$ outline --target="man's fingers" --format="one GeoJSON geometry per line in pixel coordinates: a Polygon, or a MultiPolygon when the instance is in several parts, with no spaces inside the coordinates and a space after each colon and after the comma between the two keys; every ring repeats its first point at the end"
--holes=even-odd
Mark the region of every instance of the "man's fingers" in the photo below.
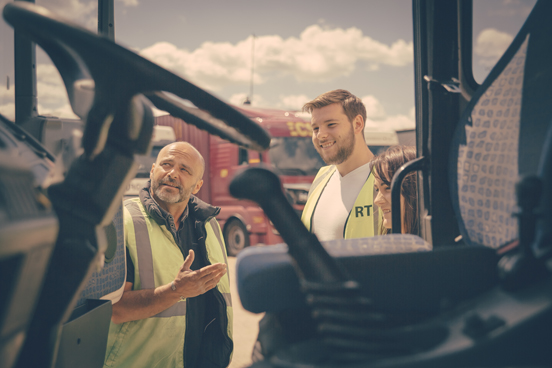
{"type": "Polygon", "coordinates": [[[209,275],[212,276],[206,280],[206,285],[213,285],[208,289],[210,289],[217,285],[220,280],[226,273],[226,271],[223,271],[221,272],[209,275]]]}
{"type": "Polygon", "coordinates": [[[189,270],[195,258],[195,254],[193,250],[191,249],[190,248],[189,253],[184,262],[181,268],[181,271],[189,270]]]}
{"type": "Polygon", "coordinates": [[[218,263],[216,264],[215,264],[204,267],[197,271],[197,273],[200,279],[202,279],[210,276],[219,272],[223,272],[226,273],[226,265],[224,264],[218,263]]]}

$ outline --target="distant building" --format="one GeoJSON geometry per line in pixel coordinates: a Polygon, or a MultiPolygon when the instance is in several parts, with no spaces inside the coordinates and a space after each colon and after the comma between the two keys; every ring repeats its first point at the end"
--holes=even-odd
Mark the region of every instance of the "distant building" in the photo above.
{"type": "Polygon", "coordinates": [[[416,130],[414,129],[408,129],[404,130],[400,130],[396,131],[396,132],[398,136],[399,144],[401,145],[416,146],[416,130]]]}

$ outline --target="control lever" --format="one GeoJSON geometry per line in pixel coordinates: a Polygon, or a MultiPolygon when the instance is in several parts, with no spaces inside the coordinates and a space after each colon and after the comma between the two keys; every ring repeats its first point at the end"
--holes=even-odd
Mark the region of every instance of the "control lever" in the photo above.
{"type": "Polygon", "coordinates": [[[345,272],[325,250],[314,234],[310,233],[302,223],[294,210],[285,197],[282,188],[279,178],[272,172],[267,169],[259,167],[254,167],[246,170],[237,175],[232,181],[229,187],[230,193],[237,198],[248,199],[258,203],[277,229],[289,248],[289,253],[296,262],[295,266],[297,271],[307,282],[322,283],[337,283],[352,282],[345,272]]]}

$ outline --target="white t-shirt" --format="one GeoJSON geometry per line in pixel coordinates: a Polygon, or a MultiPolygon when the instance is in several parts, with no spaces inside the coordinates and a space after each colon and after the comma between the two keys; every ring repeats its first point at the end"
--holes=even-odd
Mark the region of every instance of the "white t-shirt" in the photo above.
{"type": "Polygon", "coordinates": [[[329,180],[320,197],[313,216],[312,225],[313,231],[320,241],[324,241],[338,239],[343,239],[343,235],[345,223],[350,212],[359,193],[366,181],[371,171],[371,165],[368,163],[342,177],[337,169],[329,180]]]}

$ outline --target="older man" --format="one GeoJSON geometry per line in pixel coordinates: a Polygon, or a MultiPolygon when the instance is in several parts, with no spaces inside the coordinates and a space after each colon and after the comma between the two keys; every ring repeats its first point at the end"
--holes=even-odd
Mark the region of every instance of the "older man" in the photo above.
{"type": "Polygon", "coordinates": [[[110,327],[105,367],[228,367],[232,350],[232,313],[229,280],[227,275],[226,250],[219,225],[214,218],[221,210],[205,203],[194,196],[203,185],[204,160],[200,153],[187,142],[177,142],[168,145],[161,150],[150,172],[150,181],[141,191],[139,197],[125,202],[124,219],[127,256],[127,279],[121,300],[113,305],[112,322],[110,327]]]}

